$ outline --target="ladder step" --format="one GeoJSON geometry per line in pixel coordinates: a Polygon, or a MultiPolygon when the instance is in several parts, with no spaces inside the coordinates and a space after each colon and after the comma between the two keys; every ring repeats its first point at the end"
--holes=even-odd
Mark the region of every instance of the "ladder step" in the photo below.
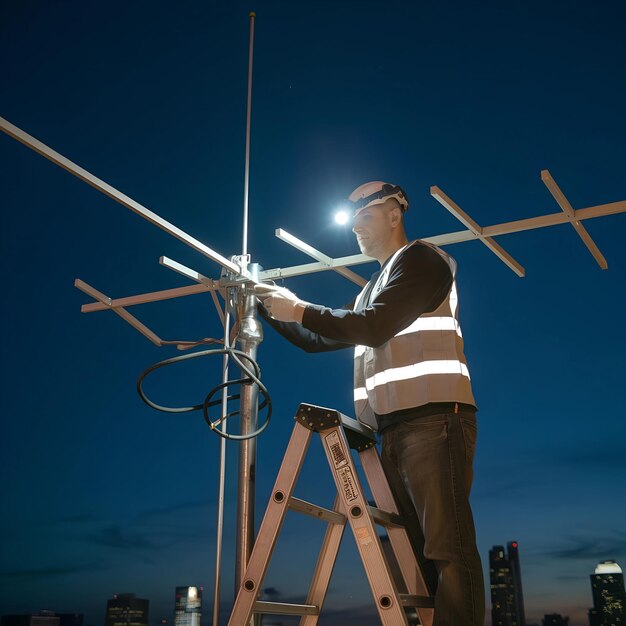
{"type": "Polygon", "coordinates": [[[365,427],[333,410],[302,404],[298,412],[296,422],[277,477],[273,491],[228,622],[228,626],[243,626],[261,620],[262,615],[299,617],[301,622],[316,624],[322,611],[344,531],[349,525],[375,599],[381,626],[396,626],[420,623],[425,626],[432,626],[434,617],[434,598],[429,597],[429,587],[424,578],[418,554],[420,546],[413,548],[406,526],[411,518],[400,516],[377,451],[374,433],[366,432],[365,427]],[[305,603],[272,602],[259,599],[268,565],[284,522],[291,510],[326,522],[326,531],[305,603]],[[292,496],[313,431],[318,433],[333,478],[336,494],[332,508],[325,508],[292,496]],[[358,451],[373,500],[370,505],[367,499],[368,484],[361,484],[350,448],[358,451]]]}
{"type": "Polygon", "coordinates": [[[292,496],[289,500],[288,507],[291,510],[323,520],[327,522],[341,525],[345,525],[346,521],[346,517],[342,514],[310,503],[292,496]]]}
{"type": "Polygon", "coordinates": [[[406,594],[397,594],[403,607],[428,608],[434,608],[434,598],[427,596],[422,596],[406,594]]]}
{"type": "Polygon", "coordinates": [[[253,613],[258,613],[280,615],[298,615],[302,616],[307,615],[319,615],[319,607],[315,605],[282,603],[278,602],[256,601],[254,605],[253,613]]]}
{"type": "Polygon", "coordinates": [[[382,510],[372,506],[368,505],[367,508],[370,515],[375,523],[385,527],[399,527],[404,528],[405,524],[404,520],[400,515],[382,510]]]}

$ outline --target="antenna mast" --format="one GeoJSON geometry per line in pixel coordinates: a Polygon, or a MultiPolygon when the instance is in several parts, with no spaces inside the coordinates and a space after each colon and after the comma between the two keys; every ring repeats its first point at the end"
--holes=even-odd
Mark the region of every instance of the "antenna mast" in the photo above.
{"type": "Polygon", "coordinates": [[[243,262],[246,263],[246,257],[248,253],[248,215],[249,193],[249,178],[250,144],[251,114],[252,86],[253,64],[254,38],[254,26],[256,14],[250,11],[250,24],[249,47],[247,105],[246,134],[245,161],[244,184],[243,228],[242,249],[243,262]]]}
{"type": "MultiPolygon", "coordinates": [[[[254,540],[255,479],[256,473],[256,438],[248,438],[239,442],[239,451],[236,535],[235,595],[240,587],[253,548],[254,540]]],[[[240,316],[236,317],[239,325],[237,340],[240,350],[256,361],[258,345],[263,339],[263,329],[257,318],[257,301],[252,290],[243,285],[237,289],[237,298],[241,298],[242,306],[240,316]]],[[[258,280],[259,264],[249,264],[248,245],[248,204],[252,79],[255,12],[250,12],[249,64],[247,106],[246,145],[244,188],[243,242],[242,255],[239,260],[243,272],[248,270],[253,280],[258,280]]],[[[240,433],[244,435],[254,432],[258,426],[258,386],[245,384],[241,386],[240,397],[240,433]]]]}

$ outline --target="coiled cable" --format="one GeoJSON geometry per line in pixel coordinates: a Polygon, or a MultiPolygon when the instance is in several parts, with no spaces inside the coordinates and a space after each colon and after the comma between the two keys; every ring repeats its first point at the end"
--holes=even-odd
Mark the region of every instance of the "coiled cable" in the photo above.
{"type": "MultiPolygon", "coordinates": [[[[258,436],[268,427],[272,414],[272,404],[270,394],[260,378],[260,368],[258,364],[251,356],[240,350],[228,347],[213,349],[201,351],[170,358],[159,362],[149,367],[140,375],[137,381],[137,390],[140,397],[147,405],[159,411],[171,413],[182,413],[202,410],[205,421],[213,431],[223,438],[235,440],[247,440],[258,436]],[[212,389],[207,395],[203,403],[184,407],[171,407],[160,405],[149,399],[143,389],[143,382],[147,376],[158,369],[191,359],[225,354],[233,360],[243,373],[243,377],[223,382],[212,389]],[[218,426],[229,418],[240,414],[240,410],[228,413],[213,422],[209,416],[209,408],[222,403],[222,398],[213,400],[214,395],[233,385],[246,385],[244,384],[256,385],[263,398],[257,410],[267,409],[265,421],[252,432],[243,434],[233,434],[225,432],[218,426]]],[[[227,401],[240,399],[240,394],[238,393],[227,397],[227,401]]]]}

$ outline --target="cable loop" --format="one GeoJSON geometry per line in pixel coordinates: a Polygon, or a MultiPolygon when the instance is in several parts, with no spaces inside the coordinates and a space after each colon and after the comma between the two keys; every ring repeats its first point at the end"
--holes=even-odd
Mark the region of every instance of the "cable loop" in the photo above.
{"type": "MultiPolygon", "coordinates": [[[[157,363],[146,369],[139,377],[137,381],[137,390],[140,397],[147,405],[159,411],[171,413],[183,413],[202,410],[205,421],[213,431],[223,438],[235,440],[247,440],[258,436],[268,427],[272,414],[272,404],[269,392],[260,379],[260,368],[258,364],[251,356],[240,350],[232,348],[222,348],[201,351],[170,358],[157,363]],[[149,399],[143,389],[143,382],[147,376],[158,369],[180,362],[201,357],[225,354],[235,362],[245,376],[237,379],[223,382],[212,389],[207,395],[203,403],[184,407],[171,407],[160,405],[149,399]],[[241,385],[244,384],[255,384],[263,398],[257,409],[261,410],[267,408],[266,418],[262,425],[250,433],[237,435],[225,432],[219,426],[229,418],[240,414],[240,410],[228,413],[216,420],[212,421],[209,416],[209,408],[221,404],[223,399],[212,399],[215,395],[233,385],[241,385]]],[[[240,393],[227,397],[227,401],[240,399],[240,393]]]]}

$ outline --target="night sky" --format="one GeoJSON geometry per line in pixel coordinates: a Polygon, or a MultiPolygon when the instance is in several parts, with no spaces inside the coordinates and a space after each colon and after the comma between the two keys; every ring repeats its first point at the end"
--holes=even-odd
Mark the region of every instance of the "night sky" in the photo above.
{"type": "MultiPolygon", "coordinates": [[[[403,185],[412,203],[406,220],[409,237],[423,237],[464,229],[428,192],[436,184],[483,226],[561,211],[539,177],[548,168],[575,209],[626,199],[625,10],[623,2],[203,2],[40,2],[4,0],[0,10],[0,115],[226,256],[241,253],[249,10],[257,11],[250,190],[250,253],[265,268],[305,263],[307,258],[273,236],[279,226],[335,257],[359,252],[350,230],[332,224],[333,209],[357,184],[377,178],[403,185]]],[[[145,367],[179,352],[154,346],[113,313],[80,314],[80,305],[91,300],[72,286],[78,277],[113,298],[191,284],[157,263],[163,254],[217,279],[220,267],[4,134],[0,137],[2,242],[1,515],[0,610],[3,614],[49,609],[85,613],[88,624],[103,625],[107,597],[129,591],[151,600],[151,619],[172,618],[175,585],[204,585],[207,624],[212,600],[219,442],[197,414],[175,416],[152,411],[135,394],[135,379],[145,367]]],[[[461,323],[480,417],[473,502],[484,569],[491,545],[519,541],[528,621],[538,623],[545,612],[569,615],[573,626],[584,626],[591,599],[589,576],[598,561],[612,558],[626,566],[624,339],[626,214],[583,222],[610,264],[603,272],[569,224],[498,237],[499,243],[527,269],[521,280],[478,241],[446,247],[457,260],[461,323]]],[[[267,329],[258,357],[274,402],[275,419],[258,443],[258,513],[263,511],[300,401],[351,411],[351,352],[307,356],[267,329]]],[[[322,524],[290,517],[267,582],[283,600],[304,595],[323,532],[322,524]]],[[[220,324],[208,294],[136,307],[130,310],[164,339],[220,337],[220,324]]],[[[346,534],[321,624],[377,624],[357,552],[346,534]]],[[[158,373],[146,387],[162,403],[196,404],[219,380],[219,358],[158,373]]],[[[354,284],[325,272],[285,282],[305,300],[338,306],[356,294],[354,284]]],[[[236,446],[229,444],[223,604],[232,598],[236,446]]],[[[329,475],[316,445],[295,495],[330,506],[333,497],[329,475]]],[[[366,277],[377,266],[353,268],[366,277]]]]}

